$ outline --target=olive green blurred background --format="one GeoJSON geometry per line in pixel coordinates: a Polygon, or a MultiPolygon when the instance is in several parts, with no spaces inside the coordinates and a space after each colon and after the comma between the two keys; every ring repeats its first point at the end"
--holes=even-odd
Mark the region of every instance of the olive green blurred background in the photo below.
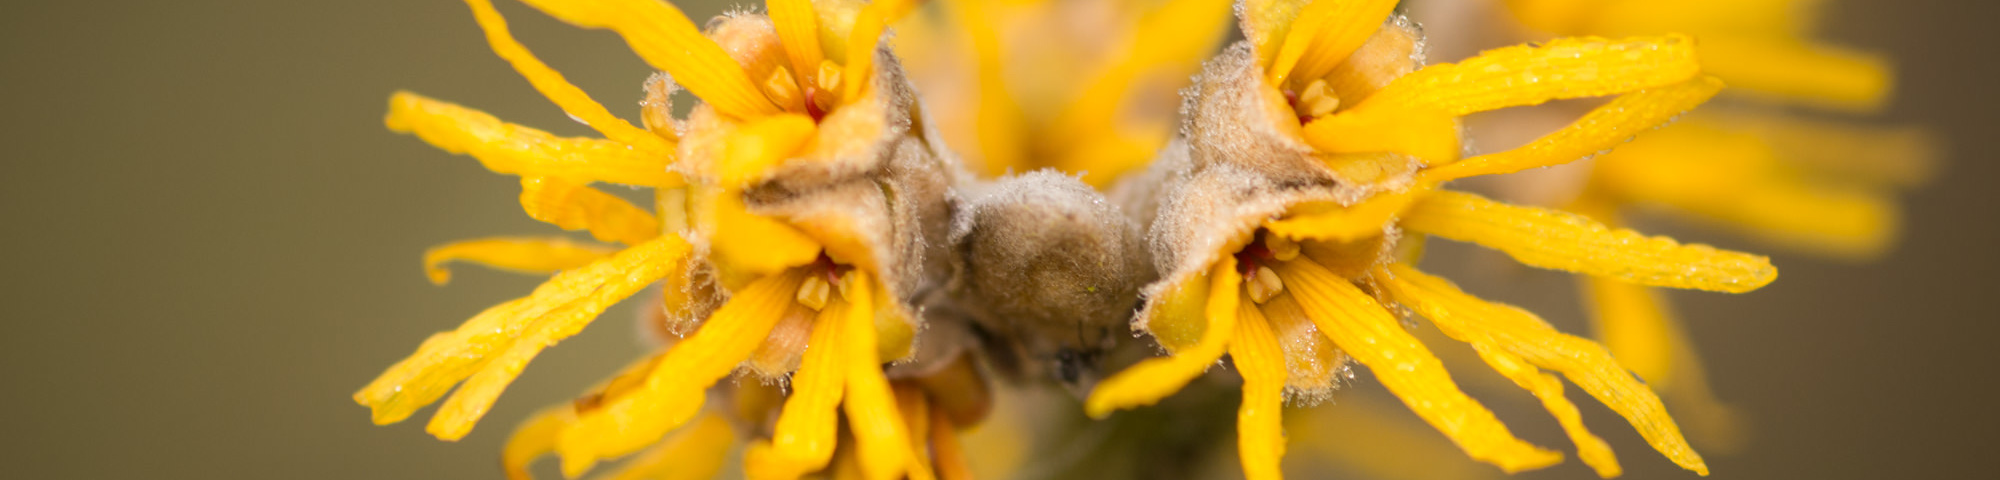
{"type": "MultiPolygon", "coordinates": [[[[512,424],[540,405],[563,401],[640,351],[629,305],[538,359],[469,439],[442,443],[421,432],[422,419],[376,428],[348,395],[432,332],[449,328],[487,305],[526,293],[537,279],[466,268],[450,287],[431,287],[420,272],[418,255],[428,245],[478,235],[553,232],[515,209],[516,182],[382,128],[388,94],[403,88],[488,110],[502,118],[567,134],[586,134],[489,52],[464,5],[453,1],[272,2],[207,0],[172,2],[8,2],[0,11],[0,221],[0,263],[7,271],[0,296],[0,476],[12,478],[498,478],[497,448],[512,424]]],[[[1909,195],[1906,242],[1883,264],[1857,267],[1778,253],[1781,281],[1753,295],[1676,294],[1720,393],[1754,421],[1755,443],[1739,454],[1709,456],[1716,478],[1986,477],[1994,440],[1992,356],[2000,254],[1995,159],[1995,3],[1843,0],[1829,10],[1830,36],[1847,44],[1885,49],[1901,63],[1901,99],[1884,119],[1930,125],[1949,143],[1944,174],[1929,188],[1909,195]]],[[[610,34],[569,28],[516,5],[501,5],[527,44],[615,111],[632,112],[648,69],[610,34]]],[[[1584,406],[1594,429],[1618,446],[1632,478],[1684,478],[1601,406],[1584,406]]],[[[1492,296],[1538,307],[1552,300],[1508,297],[1541,290],[1567,302],[1570,284],[1560,276],[1522,273],[1516,285],[1492,296]]],[[[1543,414],[1517,401],[1504,416],[1541,444],[1570,449],[1543,414]]],[[[1523,478],[1593,478],[1573,461],[1523,478]]],[[[1728,235],[1676,228],[1685,237],[1735,247],[1755,247],[1728,235]]],[[[1567,330],[1582,331],[1573,307],[1548,314],[1567,330]]],[[[689,6],[697,19],[713,14],[721,5],[689,6]]]]}

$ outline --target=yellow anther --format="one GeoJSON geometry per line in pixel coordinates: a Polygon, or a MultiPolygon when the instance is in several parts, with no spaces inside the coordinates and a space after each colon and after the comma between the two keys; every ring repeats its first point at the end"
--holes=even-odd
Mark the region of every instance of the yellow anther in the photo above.
{"type": "Polygon", "coordinates": [[[1245,284],[1251,300],[1258,304],[1262,304],[1283,291],[1284,287],[1278,275],[1271,268],[1256,268],[1245,284]]]}
{"type": "Polygon", "coordinates": [[[1271,254],[1273,259],[1280,261],[1289,261],[1297,258],[1300,253],[1300,247],[1297,242],[1279,235],[1267,234],[1263,235],[1262,243],[1271,254]]]}
{"type": "Polygon", "coordinates": [[[825,307],[830,297],[831,287],[825,279],[818,275],[808,275],[801,284],[797,292],[796,298],[799,303],[817,311],[825,307]]]}
{"type": "Polygon", "coordinates": [[[842,82],[842,68],[830,60],[821,60],[815,80],[815,85],[822,94],[820,101],[828,104],[823,106],[830,107],[834,96],[840,89],[842,82]]]}
{"type": "Polygon", "coordinates": [[[1340,106],[1340,101],[1323,78],[1312,82],[1299,94],[1295,112],[1304,117],[1318,117],[1330,114],[1340,106]]]}
{"type": "Polygon", "coordinates": [[[764,84],[764,89],[771,100],[789,110],[804,110],[804,97],[801,93],[798,82],[791,73],[790,69],[784,66],[778,66],[766,80],[764,84]]]}
{"type": "Polygon", "coordinates": [[[857,277],[851,269],[848,272],[841,274],[834,285],[835,289],[839,294],[843,300],[854,301],[849,297],[849,293],[854,287],[853,283],[857,281],[857,277]]]}

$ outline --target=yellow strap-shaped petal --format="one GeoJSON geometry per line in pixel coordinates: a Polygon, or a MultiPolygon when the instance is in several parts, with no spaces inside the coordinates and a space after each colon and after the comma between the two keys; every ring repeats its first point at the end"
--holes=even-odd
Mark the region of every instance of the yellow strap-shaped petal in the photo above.
{"type": "Polygon", "coordinates": [[[1386,273],[1375,276],[1384,282],[1398,301],[1428,318],[1447,334],[1469,343],[1493,345],[1538,367],[1560,372],[1582,389],[1627,419],[1656,450],[1683,467],[1707,475],[1707,466],[1687,443],[1655,394],[1625,369],[1595,342],[1561,333],[1530,313],[1507,305],[1489,303],[1465,294],[1448,281],[1427,275],[1403,264],[1390,264],[1386,273]]]}
{"type": "Polygon", "coordinates": [[[1722,87],[1721,82],[1711,77],[1701,77],[1670,86],[1643,90],[1621,96],[1593,110],[1566,127],[1515,149],[1468,158],[1462,161],[1430,168],[1420,173],[1421,178],[1434,182],[1443,182],[1466,177],[1509,173],[1534,168],[1563,164],[1600,154],[1629,141],[1638,134],[1664,125],[1715,95],[1722,87]]]}
{"type": "Polygon", "coordinates": [[[1682,35],[1613,40],[1591,37],[1554,39],[1539,46],[1513,46],[1489,51],[1460,63],[1431,65],[1398,79],[1354,108],[1408,108],[1438,110],[1455,116],[1516,106],[1535,105],[1552,100],[1610,95],[1669,85],[1691,79],[1700,71],[1694,55],[1694,40],[1682,35]]]}
{"type": "Polygon", "coordinates": [[[819,19],[810,0],[766,0],[766,8],[785,51],[794,76],[802,79],[817,72],[824,55],[819,40],[819,19]]]}
{"type": "Polygon", "coordinates": [[[1685,133],[1706,133],[1707,138],[1727,137],[1732,134],[1753,136],[1767,145],[1779,160],[1811,172],[1873,188],[1916,187],[1925,184],[1935,175],[1941,154],[1938,140],[1932,131],[1922,127],[1877,125],[1809,118],[1784,112],[1761,112],[1704,116],[1686,121],[1687,127],[1674,130],[1685,133]]]}
{"type": "Polygon", "coordinates": [[[1298,7],[1279,4],[1291,2],[1255,2],[1270,4],[1267,8],[1273,9],[1275,13],[1282,14],[1286,7],[1297,8],[1295,16],[1284,19],[1282,39],[1264,67],[1272,85],[1283,86],[1307,49],[1311,47],[1322,25],[1334,19],[1333,14],[1339,11],[1341,4],[1346,2],[1336,0],[1318,1],[1308,0],[1298,7]]]}
{"type": "Polygon", "coordinates": [[[1688,436],[1707,450],[1728,453],[1740,449],[1745,436],[1744,427],[1734,408],[1715,397],[1700,357],[1688,342],[1681,323],[1654,288],[1590,275],[1579,282],[1585,289],[1596,339],[1624,366],[1672,405],[1688,436]]]}
{"type": "Polygon", "coordinates": [[[437,400],[460,381],[479,372],[491,357],[508,349],[520,338],[537,328],[538,321],[578,302],[603,292],[623,290],[634,273],[648,273],[680,261],[689,253],[690,245],[678,236],[664,236],[583,267],[561,273],[538,287],[528,296],[489,308],[466,322],[456,330],[433,335],[420,346],[416,353],[393,366],[352,397],[359,403],[372,408],[376,424],[400,422],[418,409],[437,400]]]}
{"type": "Polygon", "coordinates": [[[520,202],[524,210],[531,218],[555,225],[566,230],[587,230],[598,240],[635,244],[657,237],[661,232],[660,223],[651,213],[623,199],[584,185],[553,177],[523,176],[521,180],[522,190],[520,202]]]}
{"type": "Polygon", "coordinates": [[[846,397],[843,408],[857,442],[859,461],[867,479],[886,480],[900,477],[908,470],[912,462],[907,431],[887,380],[882,372],[882,359],[872,354],[878,350],[875,328],[876,308],[873,290],[879,287],[872,276],[861,270],[852,270],[843,281],[847,286],[844,292],[846,325],[843,331],[847,354],[842,362],[846,371],[846,397]]]}
{"type": "Polygon", "coordinates": [[[1403,330],[1400,321],[1349,281],[1306,259],[1279,263],[1276,268],[1286,287],[1320,329],[1349,355],[1372,370],[1379,381],[1424,420],[1448,436],[1473,459],[1492,464],[1509,473],[1546,467],[1561,461],[1561,455],[1527,443],[1513,436],[1491,411],[1459,390],[1439,360],[1411,334],[1403,330]]]}
{"type": "Polygon", "coordinates": [[[590,469],[598,460],[617,457],[639,450],[694,416],[704,402],[705,390],[737,368],[758,346],[793,303],[805,273],[801,270],[760,278],[731,298],[694,333],[673,346],[640,386],[581,417],[577,425],[564,433],[557,445],[564,473],[572,477],[590,469]]]}
{"type": "Polygon", "coordinates": [[[814,321],[804,358],[791,381],[792,393],[786,400],[769,441],[758,441],[746,451],[745,468],[749,479],[793,479],[825,468],[831,458],[837,442],[838,408],[844,391],[846,366],[843,331],[846,320],[844,308],[837,305],[821,311],[814,321]]]}
{"type": "Polygon", "coordinates": [[[900,19],[916,6],[916,0],[872,0],[857,16],[847,42],[846,65],[842,74],[843,93],[841,100],[848,102],[856,101],[862,95],[863,89],[872,83],[874,54],[880,38],[886,27],[900,19]]]}
{"type": "Polygon", "coordinates": [[[1350,241],[1384,234],[1386,226],[1412,204],[1435,188],[1434,184],[1420,183],[1403,191],[1377,195],[1347,208],[1330,202],[1305,203],[1293,207],[1280,219],[1266,221],[1264,225],[1270,232],[1294,240],[1350,241]]]}
{"type": "Polygon", "coordinates": [[[451,272],[443,264],[454,261],[467,261],[505,270],[527,273],[547,273],[580,267],[617,252],[616,248],[606,245],[581,243],[562,237],[489,237],[455,242],[430,248],[424,254],[423,263],[427,276],[433,284],[445,285],[451,280],[451,272]]]}
{"type": "Polygon", "coordinates": [[[821,253],[822,247],[798,228],[779,220],[748,212],[740,194],[735,191],[723,191],[713,194],[708,203],[714,223],[710,240],[710,247],[720,263],[726,263],[728,268],[737,269],[759,275],[773,275],[786,269],[814,262],[821,253]]]}
{"type": "Polygon", "coordinates": [[[1240,302],[1235,334],[1229,345],[1229,354],[1234,365],[1243,378],[1242,399],[1238,413],[1238,448],[1245,475],[1250,480],[1281,479],[1280,462],[1286,449],[1282,418],[1283,396],[1288,377],[1286,360],[1272,327],[1253,302],[1240,302]]]}
{"type": "Polygon", "coordinates": [[[1378,109],[1346,111],[1318,118],[1305,125],[1303,133],[1308,144],[1320,152],[1331,154],[1390,152],[1415,156],[1434,166],[1458,160],[1461,152],[1458,124],[1456,117],[1441,111],[1417,108],[1403,109],[1378,109]]]}
{"type": "Polygon", "coordinates": [[[633,264],[624,272],[582,298],[549,313],[539,320],[499,355],[490,357],[478,372],[465,381],[439,408],[426,430],[441,439],[452,440],[463,438],[486,413],[504,390],[542,350],[578,333],[600,315],[604,310],[641,290],[675,270],[679,259],[684,257],[688,244],[678,238],[670,237],[665,243],[676,246],[680,253],[661,259],[633,264]]]}
{"type": "Polygon", "coordinates": [[[1242,0],[1238,12],[1242,19],[1241,29],[1246,39],[1252,43],[1254,51],[1258,56],[1259,66],[1270,70],[1276,61],[1292,30],[1296,28],[1297,20],[1312,0],[1242,0]]]}
{"type": "Polygon", "coordinates": [[[542,409],[520,424],[510,436],[503,448],[501,461],[503,469],[510,480],[528,480],[533,478],[528,469],[531,463],[538,458],[554,451],[561,433],[575,424],[579,409],[592,408],[605,398],[620,395],[629,388],[634,379],[641,378],[657,365],[658,355],[648,355],[629,364],[612,377],[591,388],[586,396],[576,401],[566,402],[542,409]]]}
{"type": "Polygon", "coordinates": [[[494,172],[511,175],[560,177],[578,182],[604,182],[657,187],[670,187],[684,184],[679,176],[667,171],[671,157],[652,153],[618,142],[598,139],[557,137],[541,130],[503,122],[486,113],[407,92],[398,92],[392,96],[385,124],[393,131],[414,134],[431,145],[451,153],[470,155],[494,172]]]}
{"type": "Polygon", "coordinates": [[[816,125],[810,116],[794,113],[782,113],[748,121],[729,134],[725,141],[724,162],[720,165],[719,174],[721,185],[730,188],[740,188],[748,184],[768,178],[774,169],[803,149],[814,137],[816,125]]]}
{"type": "Polygon", "coordinates": [[[1176,392],[1202,373],[1225,353],[1231,338],[1235,334],[1242,276],[1237,270],[1234,255],[1224,255],[1210,270],[1207,302],[1204,308],[1208,323],[1197,344],[1165,357],[1149,358],[1118,373],[1098,384],[1086,399],[1086,413],[1093,418],[1104,418],[1114,411],[1157,403],[1161,399],[1176,392]]]}
{"type": "Polygon", "coordinates": [[[595,129],[610,139],[630,145],[653,156],[665,157],[670,155],[674,147],[664,139],[611,114],[603,105],[595,101],[579,88],[568,82],[561,74],[538,59],[511,35],[504,18],[494,8],[490,0],[465,0],[473,11],[475,19],[485,32],[489,44],[493,51],[507,61],[541,93],[572,117],[595,129]]]}
{"type": "Polygon", "coordinates": [[[1815,45],[1795,39],[1704,35],[1699,50],[1704,71],[1721,77],[1732,85],[1747,91],[1858,111],[1879,110],[1893,89],[1894,78],[1890,67],[1882,57],[1855,51],[1815,45]]]}
{"type": "Polygon", "coordinates": [[[1476,342],[1473,347],[1483,361],[1521,388],[1528,391],[1541,401],[1545,410],[1555,417],[1567,435],[1578,449],[1578,457],[1602,478],[1613,478],[1622,475],[1622,469],[1608,444],[1599,437],[1589,432],[1583,424],[1578,408],[1564,396],[1562,382],[1554,376],[1547,374],[1519,357],[1504,351],[1498,346],[1476,342]]]}
{"type": "MultiPolygon", "coordinates": [[[[1302,86],[1326,76],[1348,57],[1382,26],[1397,4],[1397,0],[1321,0],[1307,7],[1297,21],[1302,22],[1308,21],[1307,15],[1323,12],[1324,19],[1318,22],[1308,45],[1302,49],[1289,73],[1293,86],[1302,86]],[[1331,8],[1320,10],[1313,7],[1320,4],[1328,4],[1331,8]]],[[[1281,51],[1279,61],[1272,73],[1273,84],[1283,86],[1288,77],[1275,69],[1287,67],[1285,53],[1281,51]]],[[[1300,36],[1301,31],[1295,25],[1285,50],[1290,51],[1290,42],[1300,36]]]]}
{"type": "Polygon", "coordinates": [[[533,476],[528,469],[533,460],[543,455],[554,451],[556,441],[562,431],[576,422],[576,407],[564,402],[538,411],[516,428],[503,447],[501,461],[505,474],[509,480],[531,480],[533,476]]]}
{"type": "Polygon", "coordinates": [[[622,36],[635,52],[655,68],[669,73],[675,81],[724,114],[745,119],[778,112],[779,108],[759,90],[743,68],[718,45],[703,35],[681,11],[669,3],[658,0],[523,0],[528,4],[563,21],[580,27],[610,29],[622,36]]]}
{"type": "Polygon", "coordinates": [[[595,480],[706,480],[714,478],[720,471],[731,447],[736,443],[736,431],[722,415],[708,414],[697,419],[688,426],[673,433],[664,440],[613,472],[595,480]]]}
{"type": "Polygon", "coordinates": [[[1438,190],[1423,197],[1402,217],[1401,225],[1410,230],[1455,240],[1475,243],[1504,252],[1530,266],[1618,278],[1622,280],[1649,285],[1738,293],[1754,290],[1772,282],[1778,273],[1766,257],[1718,249],[1700,244],[1683,245],[1667,237],[1649,237],[1624,229],[1614,230],[1580,215],[1551,209],[1507,205],[1467,193],[1438,190]]]}

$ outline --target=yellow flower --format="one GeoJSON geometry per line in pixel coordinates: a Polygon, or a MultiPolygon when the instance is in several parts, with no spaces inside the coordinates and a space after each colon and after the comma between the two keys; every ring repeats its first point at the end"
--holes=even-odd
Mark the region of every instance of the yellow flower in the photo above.
{"type": "Polygon", "coordinates": [[[1170,356],[1145,361],[1102,382],[1085,403],[1091,416],[1158,402],[1227,354],[1245,382],[1238,422],[1240,456],[1249,478],[1276,478],[1284,444],[1279,416],[1286,393],[1309,403],[1331,390],[1338,367],[1350,359],[1370,368],[1388,390],[1472,457],[1510,472],[1554,465],[1562,455],[1522,442],[1476,401],[1461,392],[1435,356],[1406,330],[1397,314],[1406,308],[1431,320],[1444,334],[1472,345],[1486,363],[1540,399],[1575,443],[1584,462],[1608,478],[1622,471],[1605,443],[1584,429],[1576,408],[1562,394],[1555,370],[1626,418],[1655,449],[1685,468],[1706,474],[1706,465],[1686,442],[1656,396],[1594,342],[1560,333],[1525,310],[1480,300],[1413,268],[1425,235],[1470,242],[1507,253],[1524,264],[1648,285],[1730,292],[1752,291],[1775,279],[1776,271],[1765,258],[1608,228],[1583,216],[1547,209],[1512,206],[1436,187],[1450,180],[1562,164],[1607,150],[1700,104],[1720,90],[1720,82],[1699,73],[1692,42],[1687,37],[1571,38],[1490,51],[1459,63],[1417,68],[1417,33],[1391,12],[1396,2],[1279,0],[1243,4],[1246,40],[1210,63],[1191,91],[1187,152],[1168,154],[1156,168],[1175,168],[1151,230],[1162,281],[1147,288],[1147,304],[1135,323],[1169,350],[1170,356]],[[1566,127],[1514,150],[1459,159],[1457,118],[1470,113],[1562,99],[1618,95],[1566,127]]]}
{"type": "Polygon", "coordinates": [[[949,143],[962,148],[971,165],[987,176],[1051,167],[1077,175],[1101,188],[1128,171],[1142,167],[1170,138],[1177,91],[1228,32],[1230,0],[974,1],[942,3],[937,19],[912,18],[896,39],[897,49],[910,64],[917,83],[941,109],[937,117],[949,143]]]}
{"type": "Polygon", "coordinates": [[[928,477],[933,457],[952,456],[928,432],[948,432],[978,417],[945,416],[931,429],[924,391],[892,386],[881,364],[910,356],[917,319],[903,302],[925,275],[923,234],[941,238],[942,185],[952,176],[948,165],[911,127],[916,102],[891,57],[877,46],[885,26],[909,10],[913,2],[770,1],[771,18],[743,13],[722,19],[705,36],[676,7],[654,0],[526,1],[569,24],[617,31],[647,63],[671,75],[648,82],[642,129],[614,116],[518,44],[489,0],[467,0],[494,50],[567,114],[601,132],[606,139],[566,138],[503,122],[483,113],[403,92],[393,96],[387,124],[450,152],[469,154],[494,171],[522,177],[522,206],[532,218],[627,245],[623,250],[559,239],[502,237],[449,244],[426,253],[425,266],[436,283],[450,279],[444,262],[470,261],[521,272],[561,272],[529,295],[483,311],[456,330],[438,334],[353,396],[383,424],[400,421],[458,386],[427,427],[439,439],[461,439],[540,350],[577,333],[608,307],[656,281],[664,281],[668,329],[687,336],[633,365],[574,404],[547,409],[519,428],[504,454],[510,475],[524,476],[527,462],[550,451],[560,454],[566,475],[578,475],[599,461],[659,445],[619,475],[638,475],[664,468],[711,473],[735,434],[717,413],[702,413],[709,388],[739,368],[769,378],[789,378],[790,386],[769,439],[753,439],[746,468],[760,478],[788,478],[826,469],[837,451],[839,414],[845,414],[850,447],[839,448],[867,478],[928,477]],[[655,188],[654,213],[589,186],[595,181],[655,188]],[[673,119],[668,98],[681,85],[703,100],[686,121],[673,119]]]}
{"type": "MultiPolygon", "coordinates": [[[[1626,207],[1636,205],[1659,207],[1737,230],[1759,240],[1808,253],[1853,260],[1876,258],[1888,250],[1899,230],[1896,192],[1921,184],[1933,168],[1933,141],[1920,129],[1868,126],[1808,118],[1798,113],[1745,106],[1722,114],[1703,112],[1595,160],[1578,195],[1562,207],[1612,225],[1622,224],[1626,207]]],[[[1789,103],[1860,112],[1876,111],[1888,101],[1895,80],[1886,60],[1878,56],[1811,40],[1819,0],[1652,2],[1626,1],[1508,0],[1509,9],[1528,27],[1560,35],[1623,35],[1680,32],[1697,37],[1703,70],[1728,82],[1734,92],[1789,103]]],[[[1664,300],[1650,289],[1609,279],[1591,278],[1583,283],[1599,336],[1627,366],[1683,407],[1701,441],[1727,451],[1742,440],[1732,412],[1711,394],[1698,357],[1664,300]]]]}

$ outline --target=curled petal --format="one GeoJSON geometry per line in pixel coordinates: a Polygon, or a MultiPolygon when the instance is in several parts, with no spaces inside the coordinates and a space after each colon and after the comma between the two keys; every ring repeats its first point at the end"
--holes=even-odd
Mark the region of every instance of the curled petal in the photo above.
{"type": "Polygon", "coordinates": [[[425,252],[423,262],[426,273],[432,284],[443,285],[450,281],[451,273],[443,264],[455,261],[467,261],[500,269],[528,273],[546,273],[580,267],[616,252],[615,248],[605,245],[579,243],[562,237],[489,237],[462,241],[432,247],[425,252]]]}
{"type": "Polygon", "coordinates": [[[667,2],[658,0],[593,0],[587,1],[525,0],[523,1],[550,15],[579,27],[611,29],[621,35],[637,54],[654,67],[668,73],[681,85],[724,113],[737,118],[752,118],[778,112],[779,108],[759,90],[742,67],[729,57],[721,47],[703,35],[681,11],[667,2]]]}
{"type": "Polygon", "coordinates": [[[490,46],[494,52],[507,61],[541,93],[555,103],[570,116],[586,124],[609,138],[663,158],[671,153],[672,145],[664,139],[611,114],[603,105],[593,100],[579,88],[568,82],[561,74],[538,59],[510,34],[505,20],[488,0],[466,0],[473,11],[475,19],[485,32],[490,46]]]}
{"type": "Polygon", "coordinates": [[[705,480],[714,478],[721,469],[731,446],[736,443],[736,432],[726,419],[719,415],[710,414],[698,418],[690,425],[675,432],[614,472],[604,476],[601,480],[705,480]]]}
{"type": "Polygon", "coordinates": [[[577,182],[603,182],[656,187],[674,187],[683,183],[679,176],[666,170],[671,157],[645,151],[619,142],[598,139],[557,137],[540,130],[503,122],[483,112],[405,92],[398,92],[392,96],[385,124],[393,131],[411,133],[438,148],[452,153],[470,155],[494,172],[513,175],[558,177],[577,182]]]}
{"type": "Polygon", "coordinates": [[[587,312],[616,300],[651,281],[655,274],[683,261],[691,246],[677,236],[664,236],[583,267],[560,273],[527,296],[490,308],[464,323],[455,331],[439,333],[426,340],[416,353],[395,365],[353,396],[358,403],[372,408],[377,424],[396,423],[444,395],[456,383],[483,371],[493,357],[511,349],[518,340],[532,334],[543,340],[560,339],[553,330],[566,330],[590,319],[587,312]]]}
{"type": "Polygon", "coordinates": [[[694,333],[673,346],[638,387],[581,416],[577,425],[564,433],[557,444],[565,474],[573,476],[588,470],[600,459],[612,458],[639,450],[692,418],[704,402],[704,391],[745,361],[794,302],[805,273],[801,270],[762,278],[737,293],[694,333]]]}
{"type": "Polygon", "coordinates": [[[520,201],[524,210],[531,218],[558,226],[566,230],[586,230],[600,240],[637,244],[659,236],[661,231],[660,223],[653,215],[623,199],[587,186],[558,178],[528,176],[521,179],[522,189],[520,201]]]}
{"type": "Polygon", "coordinates": [[[1103,381],[1094,388],[1085,402],[1086,413],[1094,418],[1102,418],[1116,410],[1152,404],[1177,391],[1202,373],[1225,353],[1236,328],[1239,293],[1242,277],[1236,270],[1236,262],[1232,256],[1225,256],[1210,269],[1208,295],[1204,310],[1207,322],[1197,344],[1166,357],[1149,358],[1103,381]]]}

